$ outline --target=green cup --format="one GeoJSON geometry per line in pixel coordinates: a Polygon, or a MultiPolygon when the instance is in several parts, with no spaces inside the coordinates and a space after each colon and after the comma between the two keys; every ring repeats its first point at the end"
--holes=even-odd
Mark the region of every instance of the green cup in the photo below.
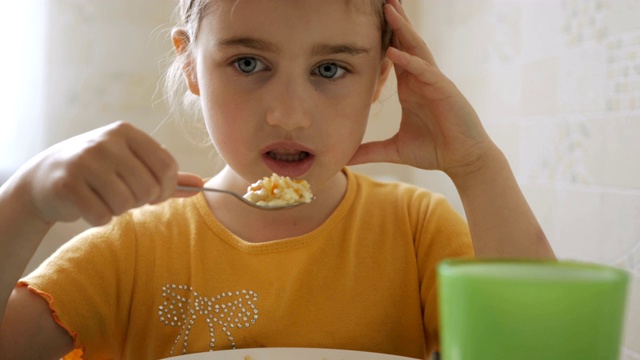
{"type": "Polygon", "coordinates": [[[441,346],[442,360],[617,360],[620,350],[629,275],[620,269],[599,265],[565,261],[501,260],[445,260],[439,264],[438,269],[441,346]]]}

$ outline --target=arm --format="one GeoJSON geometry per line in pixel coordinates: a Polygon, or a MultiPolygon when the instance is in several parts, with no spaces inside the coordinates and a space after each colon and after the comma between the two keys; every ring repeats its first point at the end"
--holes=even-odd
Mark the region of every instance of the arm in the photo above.
{"type": "Polygon", "coordinates": [[[402,111],[401,127],[394,136],[384,141],[362,144],[351,160],[351,164],[371,162],[390,162],[406,164],[422,169],[443,171],[452,179],[462,200],[469,224],[475,250],[478,257],[508,257],[555,258],[550,245],[518,186],[507,160],[485,131],[476,112],[459,90],[439,69],[430,50],[414,29],[398,0],[388,0],[385,6],[385,17],[395,33],[394,42],[387,52],[387,57],[394,65],[398,82],[398,93],[402,111]]]}
{"type": "Polygon", "coordinates": [[[64,328],[55,322],[48,304],[43,298],[24,287],[14,288],[9,300],[0,329],[0,353],[3,359],[9,360],[14,359],[59,359],[74,349],[74,341],[64,328]]]}
{"type": "Polygon", "coordinates": [[[113,217],[135,207],[162,201],[174,195],[177,183],[201,186],[203,181],[194,175],[178,174],[176,162],[166,150],[145,133],[125,123],[116,123],[73,138],[49,148],[26,164],[0,188],[0,304],[0,352],[4,358],[46,358],[66,353],[73,345],[70,336],[54,321],[46,300],[24,288],[15,288],[17,282],[38,246],[53,224],[59,221],[71,221],[82,218],[95,226],[106,224],[113,217]]]}
{"type": "Polygon", "coordinates": [[[468,175],[459,177],[451,177],[460,195],[468,221],[475,251],[477,257],[510,258],[554,258],[554,254],[541,228],[522,193],[511,170],[507,160],[499,149],[495,148],[494,153],[487,159],[486,164],[480,165],[477,170],[468,175]]]}
{"type": "Polygon", "coordinates": [[[56,324],[46,302],[38,296],[25,288],[13,288],[22,274],[33,254],[51,226],[33,215],[34,210],[24,195],[25,188],[13,178],[0,189],[0,253],[0,310],[3,315],[0,325],[0,353],[3,359],[23,359],[42,358],[44,354],[52,355],[51,359],[60,358],[73,349],[73,341],[67,332],[56,324]]]}
{"type": "Polygon", "coordinates": [[[0,188],[0,237],[0,314],[4,312],[11,293],[17,281],[24,271],[29,261],[35,252],[41,241],[53,225],[44,222],[34,215],[35,212],[29,201],[25,201],[24,187],[12,178],[0,188]]]}

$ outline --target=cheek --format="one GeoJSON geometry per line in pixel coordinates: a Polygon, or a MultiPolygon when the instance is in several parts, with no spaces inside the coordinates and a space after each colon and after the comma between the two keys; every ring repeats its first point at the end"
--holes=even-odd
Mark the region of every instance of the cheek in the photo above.
{"type": "Polygon", "coordinates": [[[250,114],[250,110],[246,103],[239,101],[239,97],[233,97],[229,96],[224,92],[208,89],[201,92],[201,100],[204,118],[210,136],[214,145],[219,152],[223,154],[229,149],[235,152],[243,150],[237,145],[247,143],[244,139],[247,135],[248,124],[246,120],[251,118],[250,114]]]}
{"type": "Polygon", "coordinates": [[[226,90],[220,90],[225,86],[217,86],[214,84],[205,87],[201,91],[201,100],[203,112],[206,120],[212,126],[223,127],[232,126],[241,120],[246,118],[250,110],[245,101],[243,101],[244,97],[235,95],[226,90]]]}
{"type": "Polygon", "coordinates": [[[362,86],[362,85],[350,92],[349,95],[324,106],[326,112],[323,117],[330,120],[325,120],[327,125],[326,127],[327,135],[330,139],[335,139],[331,142],[337,147],[343,149],[340,151],[352,150],[354,151],[361,142],[365,134],[371,107],[371,103],[373,94],[368,91],[369,87],[362,86]]]}
{"type": "Polygon", "coordinates": [[[335,115],[335,119],[327,130],[327,137],[334,140],[332,142],[337,150],[341,152],[346,152],[350,154],[359,146],[363,139],[365,134],[368,121],[368,108],[362,107],[359,111],[353,107],[349,109],[336,114],[335,115]]]}
{"type": "Polygon", "coordinates": [[[339,119],[343,119],[341,122],[351,135],[362,135],[366,129],[371,108],[372,95],[363,89],[360,90],[353,93],[354,94],[344,105],[339,108],[341,112],[338,116],[339,119]]]}

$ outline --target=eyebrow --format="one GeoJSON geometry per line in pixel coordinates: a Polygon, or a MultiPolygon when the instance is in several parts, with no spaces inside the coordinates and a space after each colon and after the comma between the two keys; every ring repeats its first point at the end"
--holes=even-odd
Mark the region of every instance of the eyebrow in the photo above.
{"type": "Polygon", "coordinates": [[[251,49],[269,52],[276,52],[280,49],[276,45],[270,42],[254,38],[246,37],[239,37],[235,38],[224,39],[218,42],[219,45],[225,47],[242,47],[251,49]]]}
{"type": "MultiPolygon", "coordinates": [[[[367,48],[345,43],[346,44],[321,44],[315,45],[312,49],[312,55],[317,56],[324,56],[344,54],[354,56],[368,54],[371,50],[367,48]]],[[[279,51],[279,47],[271,42],[255,38],[247,37],[239,37],[233,38],[224,39],[218,42],[219,45],[225,47],[242,47],[255,50],[275,53],[279,51]]]]}
{"type": "Polygon", "coordinates": [[[312,54],[316,56],[323,56],[344,54],[349,55],[356,56],[366,54],[370,52],[370,48],[364,48],[349,44],[340,44],[336,45],[324,44],[313,46],[312,54]]]}

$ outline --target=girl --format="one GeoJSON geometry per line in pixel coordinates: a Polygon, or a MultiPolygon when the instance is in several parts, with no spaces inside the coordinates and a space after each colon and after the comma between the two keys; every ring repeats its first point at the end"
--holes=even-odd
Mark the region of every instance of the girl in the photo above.
{"type": "Polygon", "coordinates": [[[0,353],[6,358],[58,358],[73,350],[88,359],[155,359],[179,354],[233,348],[266,347],[322,347],[351,349],[426,358],[438,345],[435,268],[440,259],[463,256],[553,258],[553,252],[520,191],[503,154],[488,137],[475,112],[455,86],[439,70],[427,46],[412,27],[398,0],[185,0],[180,3],[181,22],[172,34],[179,68],[190,93],[198,98],[211,140],[228,165],[205,185],[243,193],[249,184],[272,172],[309,181],[317,200],[295,209],[270,212],[251,208],[226,195],[176,192],[176,184],[202,186],[204,181],[195,175],[180,173],[174,159],[149,136],[125,123],[117,123],[57,144],[30,161],[0,189],[1,303],[0,353]],[[458,189],[469,221],[468,227],[441,196],[409,185],[377,182],[349,170],[346,165],[373,162],[391,162],[446,172],[458,189]],[[375,102],[392,67],[396,71],[402,114],[400,130],[386,141],[361,144],[371,104],[375,102]],[[97,226],[68,243],[28,277],[17,280],[42,238],[55,222],[82,218],[97,226]]]}

